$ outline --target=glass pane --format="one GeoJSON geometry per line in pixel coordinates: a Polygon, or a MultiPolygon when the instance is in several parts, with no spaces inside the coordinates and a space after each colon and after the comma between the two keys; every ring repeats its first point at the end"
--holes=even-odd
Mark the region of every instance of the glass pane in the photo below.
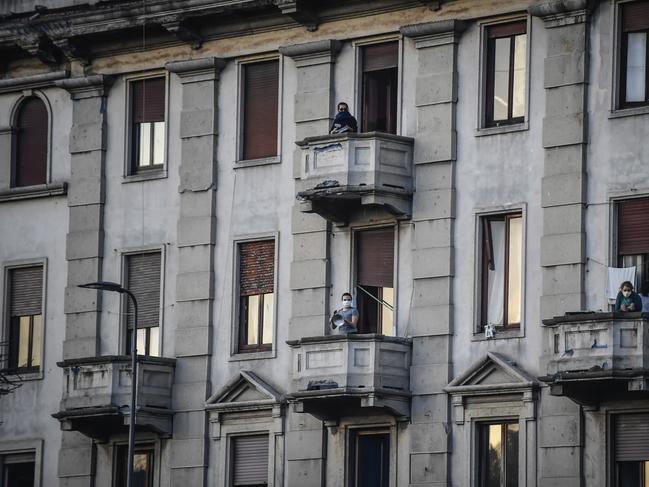
{"type": "Polygon", "coordinates": [[[636,33],[631,33],[627,34],[627,61],[626,84],[626,102],[640,102],[645,101],[645,80],[646,48],[646,32],[640,32],[636,33]]]}
{"type": "Polygon", "coordinates": [[[164,162],[164,153],[165,131],[165,122],[157,122],[153,124],[154,137],[153,140],[153,165],[162,165],[164,162]]]}
{"type": "MultiPolygon", "coordinates": [[[[394,318],[393,311],[385,305],[381,305],[382,313],[381,334],[388,336],[394,336],[395,332],[394,325],[394,318]]],[[[382,300],[389,304],[394,308],[394,289],[384,287],[381,294],[382,300]]]]}
{"type": "Polygon", "coordinates": [[[37,367],[41,365],[41,345],[42,315],[34,315],[33,318],[33,332],[32,351],[32,355],[31,366],[37,367]]]}
{"type": "Polygon", "coordinates": [[[133,459],[134,487],[149,487],[150,485],[149,478],[150,480],[151,466],[151,454],[148,452],[135,452],[133,459]]]}
{"type": "Polygon", "coordinates": [[[139,149],[137,165],[141,167],[150,165],[151,153],[151,123],[141,123],[137,125],[139,133],[139,149]]]}
{"type": "Polygon", "coordinates": [[[21,368],[30,366],[29,359],[29,346],[30,332],[31,316],[21,316],[19,323],[19,335],[18,358],[17,367],[21,368]]]}
{"type": "Polygon", "coordinates": [[[504,309],[504,285],[505,261],[504,257],[505,241],[505,222],[501,220],[491,220],[489,223],[491,230],[491,234],[493,254],[493,269],[488,270],[488,291],[487,314],[487,322],[496,325],[503,325],[504,309]]]}
{"type": "Polygon", "coordinates": [[[506,456],[505,454],[506,462],[505,468],[506,470],[506,487],[518,487],[518,469],[519,431],[519,424],[508,424],[506,427],[506,456]]]}
{"type": "Polygon", "coordinates": [[[5,476],[3,485],[7,487],[28,487],[34,485],[35,477],[34,479],[35,466],[35,462],[24,462],[26,463],[5,464],[5,476]]]}
{"type": "Polygon", "coordinates": [[[642,486],[642,479],[641,474],[642,462],[617,462],[617,482],[616,487],[637,487],[642,486]]]}
{"type": "Polygon", "coordinates": [[[644,461],[643,464],[644,484],[642,485],[649,487],[649,461],[644,461]]]}
{"type": "Polygon", "coordinates": [[[137,353],[138,355],[142,355],[146,354],[146,329],[142,328],[141,328],[137,330],[137,341],[136,339],[137,353]]]}
{"type": "Polygon", "coordinates": [[[502,448],[501,442],[502,434],[502,424],[488,425],[488,441],[487,464],[486,468],[487,472],[486,478],[485,487],[501,487],[502,448]]]}
{"type": "Polygon", "coordinates": [[[508,119],[508,103],[510,68],[510,50],[511,42],[510,38],[495,39],[494,80],[493,120],[504,120],[508,119]]]}
{"type": "Polygon", "coordinates": [[[514,38],[515,45],[514,50],[514,61],[512,109],[512,117],[515,118],[525,116],[525,96],[526,74],[526,53],[527,35],[519,35],[514,38]]]}
{"type": "Polygon", "coordinates": [[[159,336],[160,331],[160,327],[152,327],[148,328],[149,332],[149,356],[160,356],[160,352],[159,347],[160,343],[159,336]]]}
{"type": "Polygon", "coordinates": [[[263,294],[264,298],[263,301],[264,305],[263,314],[263,344],[272,344],[273,338],[273,329],[274,307],[274,293],[263,294]]]}
{"type": "Polygon", "coordinates": [[[256,295],[252,296],[248,296],[248,305],[246,327],[247,336],[246,345],[254,345],[258,344],[258,329],[259,321],[258,323],[260,300],[260,295],[256,295]]]}
{"type": "Polygon", "coordinates": [[[522,217],[509,219],[509,250],[508,285],[508,323],[520,323],[521,319],[521,298],[522,276],[522,217]]]}

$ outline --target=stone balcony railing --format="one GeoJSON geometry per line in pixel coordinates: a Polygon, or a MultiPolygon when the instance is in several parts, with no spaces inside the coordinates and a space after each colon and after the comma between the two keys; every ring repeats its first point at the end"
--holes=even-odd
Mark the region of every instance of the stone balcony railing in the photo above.
{"type": "Polygon", "coordinates": [[[582,403],[596,402],[603,389],[617,393],[621,397],[628,394],[649,392],[649,320],[640,313],[585,313],[552,318],[543,322],[545,330],[545,351],[541,359],[540,369],[547,375],[540,378],[551,385],[551,392],[556,395],[566,395],[582,403]]]}
{"type": "Polygon", "coordinates": [[[336,421],[340,416],[366,414],[371,410],[379,410],[401,418],[410,417],[410,396],[409,383],[411,359],[411,343],[409,339],[372,334],[352,334],[347,336],[341,335],[303,338],[299,340],[287,342],[293,351],[293,378],[289,401],[293,403],[296,411],[309,413],[325,421],[336,421]]]}
{"type": "MultiPolygon", "coordinates": [[[[62,429],[78,431],[93,438],[101,438],[125,428],[129,424],[132,368],[130,356],[102,356],[68,360],[57,363],[63,370],[63,393],[59,412],[52,416],[60,420],[62,429]]],[[[171,402],[172,387],[174,379],[175,359],[157,357],[141,356],[138,360],[138,381],[136,425],[139,429],[153,431],[162,434],[170,434],[172,417],[171,402]]]]}
{"type": "Polygon", "coordinates": [[[298,193],[298,197],[302,202],[301,209],[305,212],[315,212],[333,221],[344,220],[349,211],[361,206],[378,206],[399,217],[408,218],[411,213],[413,182],[413,149],[414,139],[385,133],[371,132],[369,133],[352,133],[309,137],[296,143],[302,151],[298,175],[302,182],[300,186],[303,190],[298,193]]]}

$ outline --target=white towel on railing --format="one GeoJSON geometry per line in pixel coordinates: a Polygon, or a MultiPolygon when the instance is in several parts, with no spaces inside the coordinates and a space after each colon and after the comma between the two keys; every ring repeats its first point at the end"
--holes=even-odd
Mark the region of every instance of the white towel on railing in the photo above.
{"type": "Polygon", "coordinates": [[[635,285],[636,266],[621,268],[608,267],[608,275],[606,291],[606,295],[608,299],[616,300],[621,284],[626,281],[629,281],[635,285]]]}

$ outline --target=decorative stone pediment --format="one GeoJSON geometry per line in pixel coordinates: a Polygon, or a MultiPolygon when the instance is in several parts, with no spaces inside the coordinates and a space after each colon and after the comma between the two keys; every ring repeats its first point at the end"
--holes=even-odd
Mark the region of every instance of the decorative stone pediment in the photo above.
{"type": "Polygon", "coordinates": [[[461,425],[464,421],[464,409],[479,396],[480,404],[493,403],[501,403],[520,404],[524,417],[533,418],[535,413],[534,409],[535,393],[539,386],[539,382],[531,375],[518,366],[516,362],[500,354],[493,352],[488,352],[484,357],[476,362],[460,375],[448,384],[445,391],[451,395],[455,414],[455,422],[461,425]]]}

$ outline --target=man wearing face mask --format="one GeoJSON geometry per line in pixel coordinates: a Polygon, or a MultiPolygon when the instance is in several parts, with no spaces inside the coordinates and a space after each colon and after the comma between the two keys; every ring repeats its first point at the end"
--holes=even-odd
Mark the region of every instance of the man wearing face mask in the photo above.
{"type": "Polygon", "coordinates": [[[342,309],[335,311],[331,321],[331,325],[333,329],[337,329],[338,333],[346,335],[352,333],[357,333],[358,331],[356,326],[359,318],[359,314],[356,308],[352,307],[352,297],[350,293],[344,293],[342,296],[342,309]],[[342,319],[342,324],[339,323],[342,319]]]}
{"type": "Polygon", "coordinates": [[[630,312],[642,312],[642,301],[640,296],[634,292],[634,288],[632,282],[626,281],[620,285],[620,291],[617,296],[615,307],[615,311],[630,312]]]}

